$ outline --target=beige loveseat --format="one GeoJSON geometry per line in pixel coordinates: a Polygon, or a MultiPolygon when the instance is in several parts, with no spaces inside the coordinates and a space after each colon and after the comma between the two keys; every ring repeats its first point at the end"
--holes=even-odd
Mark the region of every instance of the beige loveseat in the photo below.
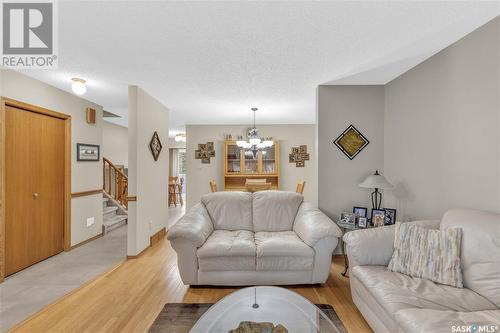
{"type": "Polygon", "coordinates": [[[324,283],[330,271],[332,253],[338,242],[341,232],[334,222],[312,205],[304,202],[302,195],[293,192],[273,191],[262,191],[253,193],[243,192],[217,192],[204,195],[199,203],[192,208],[182,219],[169,229],[168,238],[177,254],[179,272],[183,282],[190,285],[274,285],[324,283]]]}
{"type": "Polygon", "coordinates": [[[489,213],[470,210],[449,210],[440,221],[428,221],[408,222],[435,229],[462,228],[461,266],[463,274],[464,289],[439,284],[390,271],[386,268],[392,256],[394,236],[394,226],[376,228],[349,232],[344,236],[350,267],[350,282],[353,300],[356,305],[375,332],[458,332],[462,329],[473,329],[473,325],[477,325],[476,332],[480,332],[480,326],[492,329],[496,326],[500,329],[500,214],[489,213]]]}

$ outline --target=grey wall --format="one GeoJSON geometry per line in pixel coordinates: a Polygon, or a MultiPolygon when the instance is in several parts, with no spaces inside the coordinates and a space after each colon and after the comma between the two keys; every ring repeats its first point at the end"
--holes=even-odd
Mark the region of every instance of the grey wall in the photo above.
{"type": "Polygon", "coordinates": [[[370,207],[369,190],[359,188],[358,184],[367,176],[377,170],[383,173],[384,109],[384,86],[319,86],[318,91],[318,173],[319,177],[318,188],[318,196],[319,208],[333,219],[338,219],[341,212],[345,211],[350,212],[354,206],[370,207]],[[370,142],[352,161],[344,155],[332,142],[352,123],[370,142]]]}
{"type": "Polygon", "coordinates": [[[385,134],[385,159],[384,163],[386,176],[398,186],[388,197],[389,204],[398,208],[401,217],[406,219],[423,218],[439,218],[445,210],[454,207],[465,207],[493,211],[500,211],[500,101],[500,18],[490,22],[386,85],[385,134]]]}

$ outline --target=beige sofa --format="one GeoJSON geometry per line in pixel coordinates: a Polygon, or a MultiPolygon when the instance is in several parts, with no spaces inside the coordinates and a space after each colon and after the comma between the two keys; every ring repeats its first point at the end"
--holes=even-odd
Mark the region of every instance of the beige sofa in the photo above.
{"type": "Polygon", "coordinates": [[[177,254],[179,272],[183,282],[190,285],[275,285],[325,283],[330,271],[332,253],[341,235],[340,229],[326,215],[310,204],[304,203],[302,195],[293,192],[273,191],[262,191],[253,193],[241,192],[217,192],[204,195],[199,203],[192,208],[182,219],[169,229],[168,238],[177,254]]]}
{"type": "Polygon", "coordinates": [[[440,229],[453,227],[462,229],[462,248],[461,259],[464,287],[463,289],[437,284],[430,281],[412,277],[390,271],[386,268],[392,256],[394,235],[394,226],[375,228],[350,232],[344,235],[350,267],[350,282],[353,301],[361,312],[366,320],[375,332],[453,332],[453,326],[483,325],[493,328],[498,325],[497,333],[500,329],[500,214],[489,213],[470,210],[449,210],[440,221],[426,221],[408,222],[431,228],[440,229]]]}

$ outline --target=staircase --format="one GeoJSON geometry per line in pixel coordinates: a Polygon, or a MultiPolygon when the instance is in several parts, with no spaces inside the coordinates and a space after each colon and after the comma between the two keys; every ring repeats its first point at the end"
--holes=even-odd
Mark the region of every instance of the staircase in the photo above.
{"type": "Polygon", "coordinates": [[[105,233],[121,226],[127,223],[128,189],[128,178],[124,171],[123,167],[119,167],[115,165],[108,159],[103,157],[103,233],[105,233]]]}
{"type": "Polygon", "coordinates": [[[106,233],[110,231],[126,224],[128,216],[126,210],[118,203],[106,193],[104,193],[102,198],[103,202],[103,233],[106,233]]]}

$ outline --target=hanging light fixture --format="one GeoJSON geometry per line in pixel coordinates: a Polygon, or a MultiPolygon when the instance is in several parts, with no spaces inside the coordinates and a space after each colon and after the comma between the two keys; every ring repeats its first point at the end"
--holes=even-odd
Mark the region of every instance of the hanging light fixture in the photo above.
{"type": "Polygon", "coordinates": [[[244,140],[242,136],[239,136],[236,142],[237,146],[244,149],[255,151],[263,149],[269,147],[273,146],[274,143],[271,138],[267,138],[261,139],[258,134],[258,131],[255,124],[256,114],[257,108],[251,108],[254,114],[254,118],[253,127],[248,132],[247,137],[248,135],[248,140],[244,140]]]}

